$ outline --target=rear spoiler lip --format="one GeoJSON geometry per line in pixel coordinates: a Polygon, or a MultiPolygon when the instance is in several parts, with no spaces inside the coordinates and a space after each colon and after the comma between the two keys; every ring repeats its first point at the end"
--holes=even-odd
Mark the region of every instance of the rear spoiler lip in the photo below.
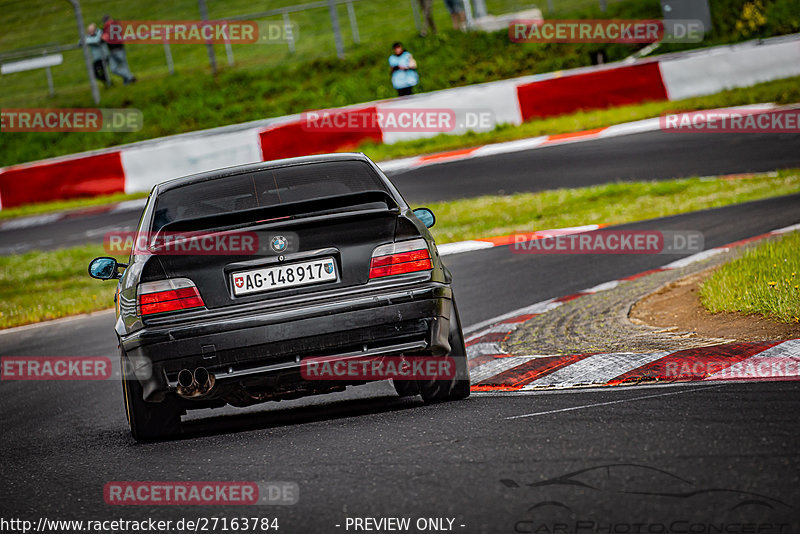
{"type": "Polygon", "coordinates": [[[369,209],[354,210],[332,214],[318,215],[277,220],[266,222],[252,222],[236,229],[247,228],[254,230],[269,229],[277,227],[289,227],[312,223],[319,221],[327,221],[382,215],[395,215],[400,213],[399,208],[392,208],[386,209],[375,208],[369,209]]]}
{"type": "Polygon", "coordinates": [[[364,192],[333,196],[310,200],[247,210],[178,221],[164,225],[157,233],[154,239],[167,232],[192,231],[197,232],[206,231],[217,233],[252,227],[271,227],[277,225],[285,225],[290,226],[322,219],[330,219],[382,213],[399,213],[400,207],[396,200],[386,191],[373,190],[364,192]],[[313,215],[313,213],[327,209],[350,206],[354,207],[371,202],[386,202],[387,209],[356,209],[339,213],[319,215],[313,215]],[[260,221],[241,221],[242,214],[258,214],[260,221]],[[308,208],[310,216],[290,213],[298,208],[308,208]],[[210,225],[202,223],[215,223],[210,225]]]}

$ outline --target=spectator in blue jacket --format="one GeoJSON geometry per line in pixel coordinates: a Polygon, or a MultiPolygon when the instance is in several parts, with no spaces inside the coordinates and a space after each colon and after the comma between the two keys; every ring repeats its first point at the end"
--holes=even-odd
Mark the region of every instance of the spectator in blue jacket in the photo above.
{"type": "Polygon", "coordinates": [[[106,63],[108,60],[108,49],[106,44],[102,39],[102,32],[95,23],[91,23],[87,28],[85,39],[92,58],[95,78],[105,83],[109,82],[106,71],[106,63]]]}
{"type": "Polygon", "coordinates": [[[406,51],[401,42],[396,42],[392,45],[394,53],[389,58],[389,64],[392,71],[391,78],[393,87],[398,91],[398,96],[404,96],[411,95],[414,87],[419,83],[419,76],[417,72],[417,64],[410,52],[406,51]]]}

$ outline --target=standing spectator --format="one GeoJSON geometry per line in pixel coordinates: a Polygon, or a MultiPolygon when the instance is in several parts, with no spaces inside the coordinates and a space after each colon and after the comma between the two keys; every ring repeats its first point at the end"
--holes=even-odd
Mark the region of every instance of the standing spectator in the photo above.
{"type": "Polygon", "coordinates": [[[106,44],[102,39],[103,32],[99,29],[95,23],[91,23],[87,28],[85,39],[92,57],[94,74],[95,78],[105,83],[110,83],[106,70],[105,63],[108,59],[108,48],[106,44]]]}
{"type": "Polygon", "coordinates": [[[464,31],[466,30],[466,16],[464,6],[462,0],[444,0],[447,9],[450,14],[454,29],[464,31]]]}
{"type": "Polygon", "coordinates": [[[412,95],[413,87],[418,84],[419,78],[417,71],[417,64],[410,52],[406,51],[401,42],[395,42],[392,46],[394,54],[389,57],[389,63],[392,72],[391,77],[393,87],[398,91],[398,96],[403,96],[412,95]]]}
{"type": "Polygon", "coordinates": [[[107,43],[109,54],[109,62],[111,72],[123,78],[125,85],[136,82],[136,78],[131,72],[128,65],[125,49],[123,43],[112,43],[109,32],[109,28],[114,22],[110,15],[103,16],[103,40],[107,43]]]}
{"type": "Polygon", "coordinates": [[[428,33],[428,29],[430,28],[431,32],[435,35],[437,31],[433,17],[433,0],[418,0],[422,11],[422,28],[420,34],[421,37],[426,37],[428,33]]]}

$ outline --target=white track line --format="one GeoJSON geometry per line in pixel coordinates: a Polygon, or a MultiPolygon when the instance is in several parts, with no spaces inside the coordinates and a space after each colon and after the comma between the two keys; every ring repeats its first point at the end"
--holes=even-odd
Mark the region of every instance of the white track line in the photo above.
{"type": "Polygon", "coordinates": [[[662,393],[651,395],[637,397],[584,405],[541,412],[537,412],[526,414],[506,417],[505,420],[510,420],[534,417],[538,416],[565,412],[614,404],[621,403],[631,402],[653,398],[680,394],[717,388],[723,385],[689,389],[678,391],[662,393]]]}
{"type": "Polygon", "coordinates": [[[470,240],[458,242],[448,243],[442,245],[438,245],[437,248],[440,256],[444,256],[479,250],[492,248],[495,246],[493,243],[485,241],[470,240]]]}

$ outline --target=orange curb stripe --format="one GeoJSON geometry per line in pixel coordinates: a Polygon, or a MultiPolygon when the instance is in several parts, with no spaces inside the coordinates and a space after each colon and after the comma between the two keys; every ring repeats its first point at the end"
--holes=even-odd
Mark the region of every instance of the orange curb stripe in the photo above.
{"type": "Polygon", "coordinates": [[[667,270],[662,267],[658,268],[649,270],[625,277],[620,279],[620,281],[632,281],[643,277],[648,275],[657,273],[667,270]]]}
{"type": "Polygon", "coordinates": [[[513,244],[516,234],[513,235],[501,236],[486,238],[479,238],[475,241],[490,242],[496,246],[500,246],[513,244]]]}
{"type": "MultiPolygon", "coordinates": [[[[488,242],[491,243],[495,246],[501,246],[513,244],[517,235],[524,235],[526,240],[536,239],[540,239],[548,237],[553,237],[549,232],[561,231],[565,229],[550,229],[536,232],[519,232],[514,234],[508,235],[485,238],[476,238],[472,241],[488,242]]],[[[607,227],[610,224],[604,223],[600,224],[597,224],[597,230],[607,227]]],[[[596,230],[585,230],[580,233],[583,233],[596,230]]]]}
{"type": "Polygon", "coordinates": [[[448,159],[461,156],[469,155],[480,147],[472,147],[472,148],[449,151],[450,152],[443,152],[420,157],[417,164],[428,162],[441,160],[448,159]]]}
{"type": "Polygon", "coordinates": [[[498,386],[476,385],[472,385],[470,388],[471,392],[480,392],[503,391],[516,391],[522,388],[524,386],[498,386]]]}
{"type": "Polygon", "coordinates": [[[567,140],[574,140],[584,138],[595,138],[603,131],[607,129],[607,127],[603,127],[577,132],[573,132],[561,134],[550,135],[543,145],[551,144],[567,140]]]}

